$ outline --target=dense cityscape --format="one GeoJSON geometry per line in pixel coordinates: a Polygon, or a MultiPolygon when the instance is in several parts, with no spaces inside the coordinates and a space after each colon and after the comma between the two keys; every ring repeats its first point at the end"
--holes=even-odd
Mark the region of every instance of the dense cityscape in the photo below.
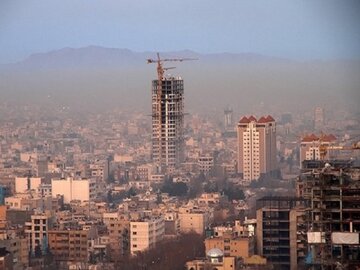
{"type": "MultiPolygon", "coordinates": [[[[359,118],[349,110],[346,119],[327,116],[326,108],[316,106],[311,114],[295,115],[280,110],[269,115],[235,115],[231,108],[225,108],[222,114],[213,119],[201,114],[184,115],[183,110],[185,104],[183,79],[163,76],[152,82],[152,117],[142,112],[117,109],[100,113],[77,114],[69,108],[2,103],[0,127],[1,149],[1,194],[1,260],[3,269],[216,269],[306,269],[311,266],[326,269],[353,269],[359,265],[360,195],[359,138],[359,118]]],[[[160,57],[157,64],[164,68],[160,57]]]]}

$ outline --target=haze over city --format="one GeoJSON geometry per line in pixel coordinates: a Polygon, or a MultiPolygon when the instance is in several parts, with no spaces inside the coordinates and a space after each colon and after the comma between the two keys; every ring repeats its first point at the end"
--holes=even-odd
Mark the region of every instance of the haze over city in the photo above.
{"type": "Polygon", "coordinates": [[[164,1],[96,0],[1,0],[0,5],[0,270],[74,269],[143,270],[309,270],[360,269],[360,90],[360,2],[353,0],[293,0],[164,1]]]}
{"type": "Polygon", "coordinates": [[[30,1],[2,1],[0,10],[1,14],[0,42],[1,48],[0,90],[3,97],[23,101],[54,102],[79,108],[83,108],[90,104],[94,108],[120,105],[138,108],[148,105],[148,81],[156,75],[151,67],[144,65],[145,59],[154,56],[156,52],[168,52],[163,56],[196,57],[200,60],[179,65],[170,73],[183,75],[187,88],[187,110],[206,110],[210,108],[220,109],[229,104],[239,113],[251,110],[260,104],[267,106],[284,106],[284,110],[308,108],[317,104],[331,106],[342,103],[355,106],[358,100],[360,35],[358,13],[360,5],[355,1],[348,1],[344,4],[337,1],[305,1],[265,3],[261,1],[226,1],[220,5],[206,1],[136,1],[109,1],[105,4],[101,1],[30,1]],[[179,12],[182,16],[173,16],[179,12]]]}

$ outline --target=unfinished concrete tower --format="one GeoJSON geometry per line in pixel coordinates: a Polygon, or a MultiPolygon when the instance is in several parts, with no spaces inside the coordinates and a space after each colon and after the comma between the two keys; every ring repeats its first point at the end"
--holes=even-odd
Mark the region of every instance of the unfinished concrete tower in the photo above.
{"type": "Polygon", "coordinates": [[[197,60],[190,58],[171,58],[161,59],[159,53],[157,53],[157,59],[147,59],[147,63],[157,63],[157,71],[158,79],[152,81],[152,160],[158,167],[159,173],[171,173],[180,163],[183,159],[183,151],[184,139],[183,135],[184,117],[183,109],[184,107],[184,92],[183,81],[180,77],[164,76],[165,70],[172,69],[175,67],[163,68],[163,62],[174,61],[197,60]]]}
{"type": "Polygon", "coordinates": [[[184,87],[183,80],[179,77],[164,77],[160,80],[152,80],[152,156],[153,162],[159,166],[160,171],[165,172],[171,172],[176,168],[183,159],[184,154],[183,153],[184,135],[183,137],[184,115],[183,111],[184,107],[184,87]]]}

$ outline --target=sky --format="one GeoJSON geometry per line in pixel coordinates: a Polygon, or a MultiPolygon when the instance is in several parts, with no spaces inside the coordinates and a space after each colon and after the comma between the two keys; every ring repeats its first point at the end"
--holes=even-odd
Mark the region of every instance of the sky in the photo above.
{"type": "Polygon", "coordinates": [[[123,0],[0,0],[0,64],[20,61],[34,53],[50,51],[67,47],[77,48],[92,45],[116,48],[126,48],[136,51],[172,51],[188,49],[203,53],[231,52],[235,53],[250,52],[273,56],[296,59],[360,59],[360,1],[350,0],[243,0],[123,0]]]}

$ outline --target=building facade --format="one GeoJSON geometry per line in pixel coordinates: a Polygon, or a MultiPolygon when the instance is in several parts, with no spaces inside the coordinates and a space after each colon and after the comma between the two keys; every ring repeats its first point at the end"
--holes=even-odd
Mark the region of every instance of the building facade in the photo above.
{"type": "Polygon", "coordinates": [[[68,229],[66,230],[49,230],[48,234],[49,244],[49,248],[53,256],[55,261],[88,261],[88,242],[89,230],[80,230],[68,229]]]}
{"type": "Polygon", "coordinates": [[[160,242],[164,238],[165,230],[165,224],[163,218],[150,218],[152,219],[147,219],[139,221],[134,221],[130,222],[130,251],[132,255],[136,255],[136,253],[155,247],[156,243],[160,242]]]}
{"type": "Polygon", "coordinates": [[[55,198],[59,195],[63,196],[64,200],[64,203],[69,203],[73,200],[87,201],[92,200],[96,197],[96,181],[92,179],[81,179],[68,178],[64,179],[52,179],[52,197],[55,198]]]}
{"type": "Polygon", "coordinates": [[[48,250],[48,233],[50,226],[50,220],[47,214],[40,213],[38,214],[31,215],[31,221],[25,223],[25,233],[28,244],[28,248],[30,256],[37,256],[42,254],[46,254],[48,250]]]}
{"type": "Polygon", "coordinates": [[[314,110],[314,127],[315,129],[319,129],[324,128],[325,120],[324,113],[324,109],[321,107],[316,107],[314,110]]]}
{"type": "Polygon", "coordinates": [[[283,270],[294,269],[298,269],[295,260],[303,258],[305,255],[304,251],[302,254],[298,253],[292,258],[298,247],[297,228],[298,217],[304,213],[304,209],[306,206],[306,202],[304,199],[292,197],[269,197],[263,197],[257,201],[257,210],[256,214],[257,224],[256,232],[257,244],[257,254],[264,257],[273,265],[275,269],[283,270]],[[291,261],[295,267],[296,268],[291,268],[291,261]]]}
{"type": "Polygon", "coordinates": [[[236,262],[235,257],[225,256],[222,250],[221,250],[217,248],[209,249],[206,253],[206,258],[201,258],[186,262],[185,269],[190,270],[216,269],[219,270],[235,270],[236,268],[236,262]]]}
{"type": "Polygon", "coordinates": [[[181,207],[179,210],[179,215],[178,213],[180,228],[180,232],[185,233],[195,232],[196,233],[200,235],[204,235],[205,231],[205,229],[213,218],[213,212],[211,211],[204,211],[206,210],[190,207],[181,207]]]}
{"type": "Polygon", "coordinates": [[[224,111],[224,127],[225,131],[234,131],[235,127],[235,125],[233,125],[233,110],[230,108],[226,108],[224,111]]]}
{"type": "Polygon", "coordinates": [[[270,174],[275,174],[277,170],[276,147],[276,124],[274,119],[269,115],[266,117],[261,117],[258,121],[254,116],[246,117],[247,116],[242,117],[238,124],[237,130],[238,138],[238,172],[246,181],[257,180],[260,176],[270,174]]]}
{"type": "Polygon", "coordinates": [[[222,236],[216,237],[212,237],[205,239],[205,246],[206,252],[214,248],[217,248],[223,251],[225,256],[237,257],[246,258],[250,257],[254,254],[255,242],[253,237],[246,237],[248,236],[242,237],[236,236],[232,233],[226,232],[222,236]]]}
{"type": "Polygon", "coordinates": [[[37,192],[38,187],[41,185],[42,181],[40,177],[16,177],[15,180],[15,192],[18,193],[23,193],[30,190],[36,190],[37,192]]]}
{"type": "Polygon", "coordinates": [[[120,215],[116,212],[109,212],[107,213],[103,213],[103,221],[107,228],[109,237],[109,241],[110,255],[112,260],[116,261],[121,257],[125,255],[129,254],[130,250],[129,249],[129,238],[130,222],[124,215],[120,215]]]}
{"type": "Polygon", "coordinates": [[[183,132],[184,120],[184,115],[183,111],[184,107],[184,89],[183,80],[179,77],[168,77],[161,80],[160,94],[159,91],[159,80],[152,80],[152,160],[158,167],[158,171],[170,171],[170,172],[182,162],[184,157],[184,136],[183,132]]]}
{"type": "Polygon", "coordinates": [[[307,220],[303,223],[309,226],[301,231],[307,238],[308,249],[307,260],[307,264],[313,267],[322,266],[322,269],[332,269],[335,264],[341,269],[358,269],[360,266],[360,244],[359,240],[360,222],[360,169],[359,164],[354,161],[348,160],[336,160],[332,161],[308,161],[304,162],[302,172],[298,180],[297,187],[297,193],[309,201],[309,210],[306,216],[307,220]]]}
{"type": "Polygon", "coordinates": [[[319,136],[314,135],[316,134],[310,134],[303,137],[302,136],[300,147],[300,164],[301,168],[302,166],[303,161],[308,160],[319,160],[330,159],[331,157],[331,151],[327,149],[330,146],[336,141],[336,137],[332,134],[322,134],[319,136]]]}

